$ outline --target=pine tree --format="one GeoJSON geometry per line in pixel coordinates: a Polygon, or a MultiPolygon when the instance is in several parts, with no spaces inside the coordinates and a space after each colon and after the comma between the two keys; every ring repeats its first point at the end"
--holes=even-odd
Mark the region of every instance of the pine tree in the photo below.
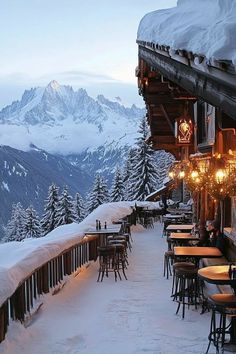
{"type": "Polygon", "coordinates": [[[156,152],[157,171],[158,175],[158,184],[157,188],[159,188],[164,185],[163,184],[164,179],[167,177],[169,169],[173,162],[174,158],[174,156],[169,153],[168,153],[163,150],[161,150],[156,152]]]}
{"type": "Polygon", "coordinates": [[[76,193],[74,200],[74,206],[75,216],[75,220],[78,224],[79,223],[84,219],[85,215],[85,208],[84,201],[80,193],[76,193]]]}
{"type": "Polygon", "coordinates": [[[122,176],[119,168],[117,168],[115,172],[110,195],[110,200],[111,202],[115,202],[124,200],[124,188],[122,176]]]}
{"type": "Polygon", "coordinates": [[[18,204],[13,204],[12,209],[12,213],[11,218],[8,223],[6,229],[5,236],[3,240],[3,241],[7,242],[14,241],[22,241],[25,237],[25,231],[24,227],[25,221],[25,212],[20,202],[16,203],[18,204]]]}
{"type": "Polygon", "coordinates": [[[124,200],[130,200],[130,189],[131,191],[130,184],[130,180],[135,163],[135,156],[136,156],[134,148],[131,148],[128,153],[127,158],[124,165],[123,174],[124,195],[124,200]]]}
{"type": "Polygon", "coordinates": [[[44,209],[45,212],[42,218],[41,223],[42,227],[44,231],[44,234],[46,234],[53,230],[56,226],[56,219],[55,219],[58,201],[59,195],[58,197],[59,189],[55,184],[53,184],[49,187],[48,194],[48,195],[44,209]]]}
{"type": "Polygon", "coordinates": [[[67,186],[65,186],[61,195],[59,198],[56,213],[55,220],[56,218],[56,227],[61,225],[73,223],[76,219],[76,216],[74,210],[74,206],[72,197],[69,195],[67,186]]]}
{"type": "Polygon", "coordinates": [[[96,208],[100,205],[106,202],[108,202],[109,198],[108,190],[106,182],[100,174],[97,174],[95,178],[95,179],[92,190],[90,193],[88,198],[87,211],[88,215],[90,213],[96,208]]]}
{"type": "Polygon", "coordinates": [[[143,200],[151,193],[157,188],[158,180],[157,167],[155,163],[154,156],[155,152],[151,148],[145,141],[148,133],[148,129],[145,116],[142,120],[138,132],[142,135],[137,141],[137,148],[135,151],[136,154],[134,158],[135,163],[133,169],[132,174],[130,178],[130,195],[132,196],[132,200],[143,200]]]}
{"type": "Polygon", "coordinates": [[[30,205],[26,210],[26,215],[25,224],[24,226],[26,238],[37,238],[42,237],[42,230],[40,221],[38,216],[32,205],[30,205]]]}

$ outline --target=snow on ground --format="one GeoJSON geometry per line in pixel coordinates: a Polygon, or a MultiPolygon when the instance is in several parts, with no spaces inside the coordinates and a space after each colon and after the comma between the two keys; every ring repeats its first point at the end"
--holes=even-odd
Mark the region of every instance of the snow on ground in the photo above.
{"type": "Polygon", "coordinates": [[[144,41],[156,43],[156,44],[169,46],[173,49],[183,49],[197,54],[204,55],[210,60],[214,59],[231,60],[236,64],[235,34],[236,32],[236,0],[178,0],[177,7],[152,12],[144,16],[140,23],[137,38],[144,41]]]}
{"type": "MultiPolygon", "coordinates": [[[[141,227],[136,227],[136,231],[131,233],[134,239],[132,253],[129,254],[129,266],[127,271],[128,281],[124,280],[115,282],[112,274],[102,282],[97,282],[98,263],[92,263],[88,268],[84,268],[80,274],[75,277],[70,275],[67,283],[59,293],[53,296],[49,294],[42,297],[43,305],[30,325],[26,328],[19,323],[12,322],[4,342],[0,343],[0,354],[122,354],[139,354],[143,353],[158,354],[201,354],[205,352],[208,342],[207,337],[209,329],[210,313],[200,314],[200,310],[190,309],[186,311],[186,316],[183,321],[180,315],[175,315],[176,305],[170,298],[171,284],[172,280],[163,278],[163,253],[167,247],[165,238],[161,237],[162,228],[160,224],[156,224],[154,229],[145,230],[141,227]]],[[[216,353],[213,346],[208,354],[216,353]]]]}
{"type": "Polygon", "coordinates": [[[134,202],[124,202],[108,203],[101,205],[91,213],[79,224],[74,223],[67,225],[62,225],[46,235],[45,237],[37,238],[30,238],[26,239],[22,242],[16,242],[16,241],[0,244],[0,306],[7,298],[11,296],[22,280],[31,274],[34,270],[58,255],[63,251],[78,243],[84,236],[84,232],[88,231],[90,228],[94,228],[96,224],[96,219],[100,220],[103,226],[106,220],[108,227],[113,224],[112,222],[131,214],[135,205],[146,207],[150,209],[154,208],[159,209],[159,202],[134,202]]]}

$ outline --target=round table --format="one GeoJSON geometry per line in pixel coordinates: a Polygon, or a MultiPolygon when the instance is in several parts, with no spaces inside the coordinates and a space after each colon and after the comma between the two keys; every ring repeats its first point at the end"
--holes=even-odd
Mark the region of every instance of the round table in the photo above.
{"type": "MultiPolygon", "coordinates": [[[[209,283],[225,285],[229,285],[231,286],[233,290],[235,295],[236,295],[236,279],[232,279],[230,278],[228,273],[229,269],[229,265],[218,265],[216,266],[211,266],[200,269],[198,272],[199,277],[205,281],[209,283]]],[[[233,346],[232,350],[233,350],[234,353],[236,349],[236,317],[232,316],[231,320],[230,335],[230,343],[227,343],[233,346]]],[[[230,351],[231,351],[229,347],[228,349],[230,351]]]]}
{"type": "Polygon", "coordinates": [[[229,270],[229,265],[217,265],[215,266],[211,266],[200,269],[198,272],[199,277],[206,281],[210,283],[225,285],[230,285],[232,288],[236,296],[236,279],[230,279],[228,272],[229,270]]]}

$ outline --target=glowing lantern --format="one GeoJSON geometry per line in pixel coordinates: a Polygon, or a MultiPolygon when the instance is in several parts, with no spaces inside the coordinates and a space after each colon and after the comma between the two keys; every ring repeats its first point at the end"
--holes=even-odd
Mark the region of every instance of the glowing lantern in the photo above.
{"type": "Polygon", "coordinates": [[[186,145],[191,144],[193,133],[193,126],[192,122],[191,117],[187,116],[182,116],[178,118],[177,117],[175,124],[175,133],[176,143],[179,145],[186,145]]]}

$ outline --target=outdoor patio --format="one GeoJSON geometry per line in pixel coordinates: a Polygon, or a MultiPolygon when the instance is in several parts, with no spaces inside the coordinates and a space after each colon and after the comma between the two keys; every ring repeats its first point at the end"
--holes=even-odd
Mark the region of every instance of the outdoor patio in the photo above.
{"type": "MultiPolygon", "coordinates": [[[[20,353],[29,354],[102,354],[107,353],[118,354],[138,354],[142,353],[161,354],[204,353],[207,349],[210,320],[210,313],[200,314],[200,309],[187,309],[184,321],[180,315],[175,315],[176,303],[172,301],[170,297],[172,278],[167,279],[163,277],[163,255],[167,247],[166,239],[161,237],[162,233],[162,226],[158,222],[153,229],[144,230],[140,225],[133,228],[132,236],[134,241],[132,251],[129,255],[129,264],[126,274],[129,279],[115,282],[112,274],[104,278],[103,282],[97,282],[98,263],[92,263],[75,277],[69,277],[66,284],[56,296],[48,295],[42,297],[43,304],[27,328],[17,322],[11,322],[6,338],[0,345],[0,354],[20,353]]],[[[211,346],[209,353],[215,353],[215,348],[211,346]]]]}

